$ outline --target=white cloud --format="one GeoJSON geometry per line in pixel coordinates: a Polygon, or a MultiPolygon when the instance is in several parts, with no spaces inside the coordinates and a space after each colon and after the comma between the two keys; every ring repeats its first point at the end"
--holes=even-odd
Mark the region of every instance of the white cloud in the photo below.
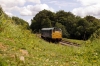
{"type": "Polygon", "coordinates": [[[19,8],[26,6],[25,4],[29,2],[36,3],[37,4],[38,2],[38,4],[42,2],[39,0],[6,0],[8,1],[4,0],[0,0],[0,4],[2,7],[4,11],[16,11],[14,10],[19,11],[21,9],[19,8]]]}
{"type": "Polygon", "coordinates": [[[6,0],[8,1],[4,0],[0,0],[0,4],[5,12],[9,12],[10,13],[14,11],[19,11],[20,10],[20,6],[24,6],[24,5],[26,1],[27,0],[6,0]]]}
{"type": "Polygon", "coordinates": [[[38,12],[44,9],[50,10],[53,11],[53,8],[51,8],[46,4],[42,4],[40,0],[10,0],[4,1],[6,0],[0,0],[0,3],[4,11],[11,13],[9,12],[15,12],[16,11],[20,13],[22,15],[27,16],[31,16],[29,15],[33,16],[38,12]],[[27,2],[36,3],[33,5],[27,5],[29,4],[25,5],[27,2]]]}
{"type": "Polygon", "coordinates": [[[76,0],[79,1],[82,5],[86,6],[96,4],[100,4],[100,0],[76,0]]]}
{"type": "Polygon", "coordinates": [[[52,7],[51,9],[47,4],[42,4],[40,0],[6,0],[8,1],[4,0],[0,0],[0,4],[3,9],[7,15],[11,16],[15,16],[15,15],[19,17],[24,19],[25,20],[29,20],[28,21],[30,25],[30,20],[28,19],[32,19],[30,18],[25,18],[24,16],[28,17],[32,16],[30,17],[33,17],[40,11],[44,9],[45,9],[49,10],[54,11],[52,7]],[[29,6],[29,4],[30,4],[30,5],[29,6]]]}
{"type": "Polygon", "coordinates": [[[0,5],[3,7],[10,7],[19,6],[23,6],[24,4],[28,2],[37,3],[41,3],[41,1],[39,0],[6,0],[8,1],[4,0],[0,0],[0,5]]]}
{"type": "Polygon", "coordinates": [[[4,12],[11,17],[13,16],[13,14],[8,12],[4,12]]]}
{"type": "Polygon", "coordinates": [[[76,5],[77,4],[73,2],[61,1],[63,0],[59,1],[55,0],[57,1],[52,1],[52,0],[48,3],[55,5],[60,8],[65,7],[72,7],[76,5]]]}
{"type": "Polygon", "coordinates": [[[8,12],[16,11],[20,11],[20,7],[16,6],[11,7],[9,8],[10,7],[6,8],[8,7],[4,8],[2,8],[6,11],[10,11],[8,12]]]}
{"type": "Polygon", "coordinates": [[[80,3],[83,5],[78,8],[74,8],[72,11],[74,14],[79,16],[84,17],[87,15],[89,15],[93,16],[97,18],[100,18],[99,14],[100,16],[100,3],[99,5],[100,1],[98,0],[77,0],[81,2],[80,3]]]}
{"type": "Polygon", "coordinates": [[[42,2],[39,0],[27,0],[27,1],[40,4],[42,2]]]}
{"type": "Polygon", "coordinates": [[[29,20],[25,20],[29,23],[30,26],[31,24],[31,19],[27,19],[29,20]]]}
{"type": "Polygon", "coordinates": [[[8,1],[4,0],[0,0],[0,3],[2,7],[13,7],[17,5],[21,6],[25,4],[26,1],[24,0],[6,0],[8,1]]]}
{"type": "Polygon", "coordinates": [[[38,11],[45,9],[53,11],[53,8],[51,8],[46,4],[38,4],[34,6],[33,5],[33,10],[38,11]]]}
{"type": "Polygon", "coordinates": [[[35,4],[37,5],[32,6],[34,5],[29,5],[25,7],[23,7],[20,13],[22,15],[31,16],[35,16],[35,14],[42,10],[46,9],[49,10],[54,11],[52,7],[51,9],[47,4],[35,4]]]}
{"type": "Polygon", "coordinates": [[[26,15],[32,15],[32,10],[31,12],[32,5],[28,5],[28,6],[20,8],[20,14],[25,16],[26,15]]]}

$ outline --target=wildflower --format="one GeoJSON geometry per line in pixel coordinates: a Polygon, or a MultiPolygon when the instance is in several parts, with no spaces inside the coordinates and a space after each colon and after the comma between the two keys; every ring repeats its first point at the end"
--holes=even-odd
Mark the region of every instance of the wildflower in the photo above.
{"type": "Polygon", "coordinates": [[[20,56],[20,62],[21,60],[24,64],[25,63],[25,59],[24,56],[20,56]]]}

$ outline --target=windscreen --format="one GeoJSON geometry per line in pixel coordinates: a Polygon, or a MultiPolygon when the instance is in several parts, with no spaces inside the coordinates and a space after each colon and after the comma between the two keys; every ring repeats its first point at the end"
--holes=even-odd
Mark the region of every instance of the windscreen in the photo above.
{"type": "Polygon", "coordinates": [[[59,28],[54,28],[53,32],[54,31],[61,31],[61,29],[59,28]]]}

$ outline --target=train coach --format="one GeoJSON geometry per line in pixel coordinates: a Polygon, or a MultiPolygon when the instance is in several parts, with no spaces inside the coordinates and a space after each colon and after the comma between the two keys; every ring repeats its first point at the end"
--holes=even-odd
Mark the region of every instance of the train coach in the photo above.
{"type": "Polygon", "coordinates": [[[57,41],[57,42],[62,40],[62,30],[59,28],[54,27],[52,28],[42,28],[41,31],[41,37],[44,39],[51,41],[52,40],[53,41],[57,41]]]}

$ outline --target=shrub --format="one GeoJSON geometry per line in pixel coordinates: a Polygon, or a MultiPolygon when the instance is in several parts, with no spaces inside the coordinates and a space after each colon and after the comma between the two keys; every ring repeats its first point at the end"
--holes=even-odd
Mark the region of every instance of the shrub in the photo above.
{"type": "Polygon", "coordinates": [[[99,39],[100,39],[100,28],[97,30],[91,35],[90,40],[99,39]]]}

